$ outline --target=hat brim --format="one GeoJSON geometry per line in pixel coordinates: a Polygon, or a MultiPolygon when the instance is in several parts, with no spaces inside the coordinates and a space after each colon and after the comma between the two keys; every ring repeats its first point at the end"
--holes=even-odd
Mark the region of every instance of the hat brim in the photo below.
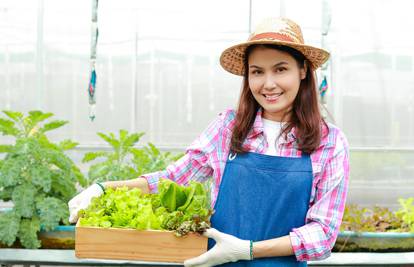
{"type": "Polygon", "coordinates": [[[243,76],[244,74],[244,63],[245,51],[247,47],[256,44],[270,44],[287,46],[297,50],[303,54],[311,64],[312,69],[315,70],[318,68],[329,59],[330,53],[322,49],[315,47],[307,45],[297,44],[290,42],[281,41],[275,40],[255,40],[241,43],[230,47],[224,50],[220,58],[220,63],[223,68],[227,71],[233,74],[243,76]]]}

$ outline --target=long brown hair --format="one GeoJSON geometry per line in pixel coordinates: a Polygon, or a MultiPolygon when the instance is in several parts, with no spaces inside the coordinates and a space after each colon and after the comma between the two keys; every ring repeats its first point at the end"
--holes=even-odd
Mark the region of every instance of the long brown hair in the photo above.
{"type": "Polygon", "coordinates": [[[248,82],[248,59],[249,55],[256,47],[261,46],[285,52],[291,55],[302,69],[306,63],[307,67],[306,77],[301,81],[298,93],[293,103],[293,106],[290,112],[290,120],[283,128],[280,135],[285,135],[294,127],[298,145],[298,149],[306,153],[311,153],[317,149],[320,143],[322,136],[322,130],[321,125],[327,128],[327,125],[320,113],[317,92],[316,80],[314,71],[310,66],[303,54],[292,48],[284,46],[266,44],[254,45],[250,46],[246,49],[244,63],[244,75],[242,91],[240,97],[231,142],[231,151],[241,153],[248,152],[243,149],[242,145],[252,127],[258,110],[260,106],[252,94],[248,82]]]}

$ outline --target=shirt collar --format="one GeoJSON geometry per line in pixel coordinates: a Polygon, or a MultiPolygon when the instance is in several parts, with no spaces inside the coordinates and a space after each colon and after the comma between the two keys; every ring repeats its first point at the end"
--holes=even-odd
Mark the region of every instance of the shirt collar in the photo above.
{"type": "MultiPolygon", "coordinates": [[[[262,117],[263,112],[262,108],[259,108],[256,114],[256,115],[252,128],[247,136],[248,139],[254,138],[261,134],[263,134],[264,130],[264,127],[262,117]]],[[[295,133],[295,127],[294,127],[288,132],[287,137],[284,141],[285,142],[289,143],[297,140],[295,133]]],[[[282,139],[284,139],[283,136],[282,139]]]]}
{"type": "MultiPolygon", "coordinates": [[[[247,136],[248,139],[256,138],[259,135],[264,133],[264,127],[262,119],[263,109],[260,107],[257,112],[256,115],[252,128],[247,136]]],[[[282,143],[291,143],[296,141],[297,140],[296,129],[294,126],[287,134],[286,138],[285,139],[282,135],[281,142],[282,143]]],[[[322,136],[320,144],[320,146],[328,145],[330,144],[329,137],[329,128],[325,126],[326,125],[322,123],[322,136]]]]}
{"type": "Polygon", "coordinates": [[[262,118],[262,110],[263,109],[259,108],[256,114],[256,116],[252,127],[247,136],[247,138],[254,138],[258,135],[263,133],[264,132],[264,128],[262,118]]]}

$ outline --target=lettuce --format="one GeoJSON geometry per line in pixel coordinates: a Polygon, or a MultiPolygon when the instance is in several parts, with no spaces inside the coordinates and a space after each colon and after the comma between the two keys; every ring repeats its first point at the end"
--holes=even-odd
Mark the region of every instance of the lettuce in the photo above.
{"type": "Polygon", "coordinates": [[[85,226],[125,228],[131,228],[141,230],[170,230],[175,231],[178,236],[184,235],[191,231],[196,232],[201,232],[210,227],[209,219],[212,213],[209,201],[209,192],[203,184],[194,181],[190,182],[188,186],[181,186],[170,180],[166,179],[161,179],[159,183],[159,194],[142,194],[141,190],[135,188],[129,190],[127,187],[114,189],[108,188],[105,194],[98,198],[94,198],[88,208],[80,211],[80,225],[85,226]]]}
{"type": "Polygon", "coordinates": [[[186,191],[184,187],[180,186],[172,181],[167,179],[161,179],[159,186],[159,191],[161,204],[171,212],[175,211],[176,209],[186,203],[187,199],[187,196],[185,192],[186,191]]]}

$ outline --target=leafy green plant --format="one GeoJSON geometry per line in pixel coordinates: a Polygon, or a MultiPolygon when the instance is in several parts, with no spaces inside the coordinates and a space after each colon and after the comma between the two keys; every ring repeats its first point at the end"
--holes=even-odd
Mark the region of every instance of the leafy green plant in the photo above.
{"type": "Polygon", "coordinates": [[[172,154],[171,152],[161,152],[156,146],[149,142],[148,144],[141,149],[132,149],[133,157],[132,162],[136,170],[138,175],[140,175],[149,173],[165,169],[168,165],[174,162],[180,158],[185,154],[183,153],[172,154]]]}
{"type": "Polygon", "coordinates": [[[399,204],[400,202],[401,208],[396,212],[396,216],[402,220],[407,228],[409,228],[409,232],[414,232],[414,199],[412,196],[411,198],[403,199],[399,199],[399,204]]]}
{"type": "Polygon", "coordinates": [[[21,112],[3,111],[7,118],[0,118],[0,132],[4,135],[10,135],[16,139],[14,145],[0,145],[0,153],[6,153],[5,157],[0,161],[0,199],[4,201],[12,201],[14,205],[11,211],[0,213],[0,242],[9,246],[13,244],[17,238],[25,248],[37,248],[41,245],[37,235],[42,226],[47,230],[51,230],[61,223],[68,224],[68,211],[67,202],[76,192],[75,183],[79,182],[82,186],[86,184],[84,177],[69,157],[63,152],[73,148],[78,144],[69,140],[54,144],[48,140],[46,133],[65,125],[68,121],[56,120],[43,123],[54,115],[50,113],[44,113],[40,111],[30,111],[26,117],[21,112]]]}
{"type": "Polygon", "coordinates": [[[119,133],[119,137],[117,138],[114,133],[105,134],[103,133],[97,133],[101,138],[111,146],[112,150],[108,151],[89,152],[85,154],[82,162],[84,163],[96,160],[101,160],[89,167],[88,178],[89,184],[96,182],[123,180],[137,178],[140,174],[148,173],[164,169],[169,164],[179,158],[181,154],[177,155],[173,155],[169,152],[161,153],[153,144],[149,143],[141,149],[134,147],[145,133],[129,133],[128,131],[120,129],[119,133]]]}
{"type": "Polygon", "coordinates": [[[85,210],[80,210],[80,225],[85,226],[126,228],[130,228],[142,230],[154,229],[174,230],[177,236],[181,236],[191,232],[201,232],[210,226],[209,220],[212,213],[210,208],[209,197],[209,192],[203,184],[196,182],[190,182],[188,186],[181,186],[168,179],[161,179],[159,183],[159,194],[142,194],[140,190],[136,188],[129,190],[125,187],[115,189],[109,188],[104,195],[93,199],[91,205],[85,210]]]}
{"type": "Polygon", "coordinates": [[[132,151],[135,149],[134,146],[139,140],[143,133],[136,133],[130,134],[125,130],[119,130],[119,139],[112,133],[106,134],[102,133],[98,133],[99,138],[100,137],[112,147],[112,151],[107,151],[89,152],[85,154],[82,163],[90,162],[99,158],[103,158],[104,160],[90,166],[88,174],[88,180],[89,184],[96,182],[122,180],[136,178],[137,174],[131,163],[132,151]]]}
{"type": "Polygon", "coordinates": [[[407,225],[398,214],[393,212],[387,208],[375,206],[372,209],[359,207],[358,205],[352,204],[346,206],[341,226],[341,231],[369,232],[406,232],[410,230],[407,225]]]}

